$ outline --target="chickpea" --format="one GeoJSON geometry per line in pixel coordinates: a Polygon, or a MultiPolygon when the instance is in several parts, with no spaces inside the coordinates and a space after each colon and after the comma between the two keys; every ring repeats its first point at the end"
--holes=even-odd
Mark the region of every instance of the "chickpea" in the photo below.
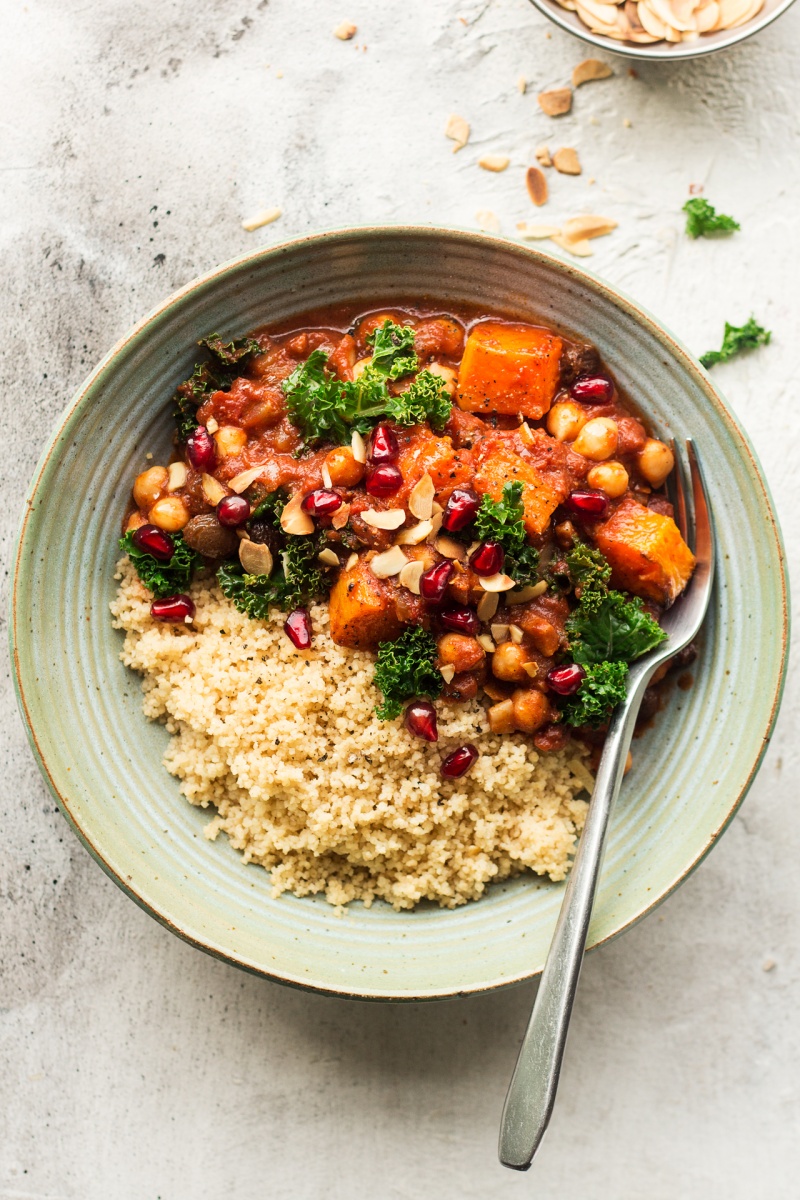
{"type": "Polygon", "coordinates": [[[579,454],[594,461],[602,461],[610,458],[616,452],[618,441],[618,431],[616,422],[609,418],[593,418],[584,425],[574,443],[572,448],[579,454]]]}
{"type": "Polygon", "coordinates": [[[220,458],[232,457],[238,455],[244,448],[248,440],[248,436],[245,430],[237,426],[226,425],[220,427],[214,435],[217,451],[220,458]]]}
{"type": "Polygon", "coordinates": [[[559,441],[573,441],[586,424],[588,419],[584,409],[578,404],[572,401],[566,401],[555,405],[550,409],[547,419],[547,428],[551,435],[559,441]]]}
{"type": "Polygon", "coordinates": [[[492,672],[499,679],[511,682],[524,682],[530,679],[523,665],[531,660],[524,647],[510,641],[499,644],[492,657],[492,672]]]}
{"type": "Polygon", "coordinates": [[[491,706],[487,712],[491,732],[499,734],[511,733],[516,730],[514,715],[514,705],[512,699],[506,699],[491,706]]]}
{"type": "Polygon", "coordinates": [[[557,628],[549,621],[536,613],[528,613],[522,620],[524,632],[528,634],[537,650],[546,657],[552,657],[557,651],[560,644],[560,636],[557,628]]]}
{"type": "Polygon", "coordinates": [[[432,374],[442,379],[447,391],[451,396],[455,394],[457,383],[457,372],[453,369],[443,364],[436,362],[431,362],[426,369],[432,374]]]}
{"type": "Polygon", "coordinates": [[[550,704],[546,696],[540,691],[536,689],[516,689],[512,695],[513,712],[515,725],[519,731],[527,733],[534,733],[551,719],[551,711],[550,704]]]}
{"type": "Polygon", "coordinates": [[[151,508],[149,512],[149,521],[163,530],[170,533],[182,530],[189,520],[190,515],[182,500],[177,496],[172,495],[159,499],[151,508]]]}
{"type": "Polygon", "coordinates": [[[350,448],[343,446],[330,451],[326,457],[325,461],[330,477],[333,486],[353,487],[360,483],[365,473],[365,465],[356,461],[350,448]]]}
{"type": "Polygon", "coordinates": [[[656,439],[648,438],[638,456],[638,466],[642,475],[650,485],[657,488],[661,486],[674,468],[674,456],[672,450],[664,443],[656,439]]]}
{"type": "Polygon", "coordinates": [[[481,664],[485,658],[485,652],[475,638],[455,633],[447,633],[438,641],[438,653],[440,665],[453,665],[457,673],[471,670],[481,664]]]}
{"type": "Polygon", "coordinates": [[[371,362],[371,358],[365,357],[355,362],[355,363],[352,369],[352,375],[354,380],[357,380],[363,373],[371,362]]]}
{"type": "Polygon", "coordinates": [[[147,524],[147,519],[142,516],[140,512],[136,511],[129,516],[125,526],[125,533],[130,532],[146,524],[147,524]]]}
{"type": "Polygon", "coordinates": [[[138,475],[133,485],[133,497],[138,507],[144,511],[148,511],[167,489],[169,478],[168,469],[162,466],[154,466],[138,475]]]}
{"type": "Polygon", "coordinates": [[[588,472],[587,481],[591,487],[602,491],[612,499],[622,496],[627,491],[629,480],[628,472],[620,462],[613,460],[596,465],[588,472]]]}
{"type": "Polygon", "coordinates": [[[560,548],[565,549],[571,548],[574,544],[577,538],[577,533],[572,521],[565,521],[556,525],[554,531],[556,541],[560,548]]]}

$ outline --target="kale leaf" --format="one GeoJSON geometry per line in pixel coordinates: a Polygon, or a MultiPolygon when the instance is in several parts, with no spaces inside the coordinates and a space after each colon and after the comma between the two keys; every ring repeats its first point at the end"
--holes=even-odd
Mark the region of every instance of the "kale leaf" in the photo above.
{"type": "Polygon", "coordinates": [[[586,675],[578,691],[561,707],[561,718],[565,723],[575,727],[588,726],[596,729],[607,721],[615,707],[625,699],[627,694],[627,664],[622,661],[602,661],[585,666],[586,675]]]}
{"type": "Polygon", "coordinates": [[[566,559],[570,580],[575,591],[582,610],[589,613],[597,612],[602,602],[608,594],[608,583],[611,573],[611,568],[604,556],[599,550],[581,542],[577,542],[567,554],[566,559]]]}
{"type": "Polygon", "coordinates": [[[412,327],[398,325],[387,318],[382,326],[375,328],[367,337],[366,342],[372,349],[372,358],[368,369],[386,379],[396,380],[419,369],[418,358],[414,350],[414,331],[412,327]]]}
{"type": "Polygon", "coordinates": [[[397,396],[388,396],[384,409],[385,415],[400,425],[420,424],[428,420],[433,429],[441,429],[449,419],[452,409],[452,402],[443,379],[427,370],[419,372],[408,388],[397,396]]]}
{"type": "Polygon", "coordinates": [[[328,440],[341,444],[350,439],[350,433],[344,401],[344,385],[326,372],[327,356],[322,350],[314,350],[305,362],[300,364],[282,384],[290,420],[299,428],[307,442],[328,440]]]}
{"type": "Polygon", "coordinates": [[[383,702],[374,709],[381,720],[392,720],[402,713],[402,702],[418,696],[424,696],[434,700],[443,688],[443,679],[435,664],[437,655],[436,643],[432,635],[418,625],[406,629],[395,641],[379,643],[373,681],[383,694],[383,702]]]}
{"type": "Polygon", "coordinates": [[[128,531],[120,540],[120,547],[130,558],[142,583],[159,599],[184,592],[188,589],[193,569],[201,557],[187,545],[180,533],[170,534],[174,544],[174,553],[169,562],[160,562],[153,556],[137,547],[133,540],[133,531],[128,531]]]}
{"type": "Polygon", "coordinates": [[[760,326],[752,315],[742,327],[735,327],[726,322],[722,345],[719,351],[710,351],[700,356],[700,362],[707,369],[718,363],[725,362],[738,353],[768,344],[771,338],[771,332],[760,326]]]}
{"type": "Polygon", "coordinates": [[[730,233],[741,228],[739,224],[734,218],[721,213],[717,213],[713,205],[700,196],[687,200],[683,207],[683,212],[687,215],[686,228],[686,233],[693,238],[721,233],[730,233]]]}
{"type": "Polygon", "coordinates": [[[256,339],[248,337],[233,339],[226,344],[218,333],[214,333],[202,338],[197,344],[208,349],[222,367],[229,368],[239,364],[250,355],[263,353],[256,339]]]}
{"type": "Polygon", "coordinates": [[[245,574],[238,563],[224,562],[217,571],[217,580],[224,595],[233,602],[238,610],[253,618],[265,619],[271,606],[287,612],[322,596],[326,590],[326,581],[318,561],[318,539],[314,536],[292,537],[280,555],[281,569],[269,576],[245,574]]]}
{"type": "Polygon", "coordinates": [[[494,540],[501,544],[505,552],[504,570],[520,587],[535,583],[538,577],[539,552],[528,543],[524,523],[524,508],[522,502],[523,485],[519,480],[504,484],[501,501],[495,501],[487,492],[483,495],[481,505],[476,517],[475,524],[478,537],[482,540],[494,540]]]}
{"type": "Polygon", "coordinates": [[[610,660],[621,660],[625,663],[630,663],[660,644],[667,636],[655,620],[643,610],[641,600],[637,598],[627,600],[621,592],[611,591],[602,599],[588,612],[581,603],[565,624],[573,659],[584,667],[610,660]]]}
{"type": "Polygon", "coordinates": [[[177,426],[178,441],[184,442],[198,425],[196,410],[212,392],[229,390],[239,371],[233,369],[247,357],[262,351],[256,341],[250,338],[234,339],[226,345],[219,334],[212,334],[197,343],[211,352],[216,361],[196,364],[191,376],[176,388],[173,413],[177,426]]]}

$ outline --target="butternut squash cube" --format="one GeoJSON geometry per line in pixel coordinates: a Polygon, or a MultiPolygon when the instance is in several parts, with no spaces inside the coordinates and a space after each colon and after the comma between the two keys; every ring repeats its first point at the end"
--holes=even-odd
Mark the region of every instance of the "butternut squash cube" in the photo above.
{"type": "Polygon", "coordinates": [[[547,477],[530,462],[520,456],[509,446],[505,446],[497,440],[492,442],[491,455],[484,458],[476,470],[475,487],[479,494],[487,493],[498,503],[503,497],[503,488],[506,483],[518,480],[523,484],[522,500],[524,511],[523,518],[527,534],[532,537],[541,534],[547,529],[553,512],[566,497],[567,488],[557,486],[558,476],[554,474],[547,477]]]}
{"type": "Polygon", "coordinates": [[[612,585],[663,605],[670,605],[684,589],[693,572],[695,559],[672,518],[645,507],[629,496],[618,507],[610,519],[598,527],[595,533],[596,544],[612,566],[612,585]]]}
{"type": "Polygon", "coordinates": [[[469,333],[459,370],[457,396],[460,409],[483,413],[520,414],[538,421],[550,408],[559,384],[562,340],[550,331],[536,326],[489,321],[479,325],[469,333]]]}
{"type": "Polygon", "coordinates": [[[351,569],[342,571],[332,589],[329,598],[330,637],[337,644],[356,649],[372,649],[381,641],[396,639],[402,630],[403,623],[398,615],[396,605],[397,588],[391,582],[379,580],[371,571],[366,557],[362,557],[351,569]]]}

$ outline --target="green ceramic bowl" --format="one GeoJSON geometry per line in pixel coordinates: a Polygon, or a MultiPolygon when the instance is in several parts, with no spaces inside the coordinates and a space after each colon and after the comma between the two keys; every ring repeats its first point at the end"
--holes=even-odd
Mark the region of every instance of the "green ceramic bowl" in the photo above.
{"type": "Polygon", "coordinates": [[[163,461],[171,440],[170,395],[193,364],[197,338],[211,330],[236,334],[334,302],[388,304],[415,296],[442,305],[478,302],[489,311],[543,319],[594,340],[616,376],[663,435],[693,436],[703,459],[720,538],[719,580],[692,689],[676,693],[656,727],[635,745],[636,765],[624,785],[614,818],[589,942],[595,946],[631,926],[676,887],[712,847],[750,786],[771,731],[781,692],[787,649],[787,586],[780,535],[769,494],[753,451],[725,403],[688,352],[649,315],[605,283],[568,263],[499,238],[428,227],[355,229],[303,238],[226,264],[170,298],[111,351],[74,398],[43,456],[26,501],[13,588],[12,644],[20,704],[38,762],[66,816],[97,861],[135,901],[177,934],[210,953],[272,979],[345,996],[411,1000],[476,992],[528,979],[541,971],[563,888],[528,876],[492,887],[486,897],[452,912],[426,905],[409,914],[355,904],[340,918],[323,899],[270,898],[268,875],[258,866],[245,866],[223,837],[211,844],[201,834],[209,815],[189,805],[161,764],[168,734],[141,715],[140,680],[119,663],[121,635],[111,629],[109,612],[119,525],[132,482],[149,451],[163,461]]]}

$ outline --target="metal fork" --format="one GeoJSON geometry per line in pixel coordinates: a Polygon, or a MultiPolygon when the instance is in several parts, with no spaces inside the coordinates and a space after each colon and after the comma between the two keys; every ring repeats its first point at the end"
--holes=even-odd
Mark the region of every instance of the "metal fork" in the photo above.
{"type": "Polygon", "coordinates": [[[645,691],[656,669],[695,639],[706,613],[713,584],[715,551],[714,531],[698,456],[690,439],[686,442],[690,479],[687,485],[683,464],[677,454],[673,488],[676,522],[698,561],[689,586],[662,620],[668,640],[630,666],[627,700],[615,710],[609,727],[585,823],[527,1029],[509,1087],[502,1115],[499,1143],[499,1160],[510,1169],[527,1170],[542,1140],[552,1115],[571,1014],[579,979],[599,876],[609,819],[619,791],[637,714],[645,691]]]}

